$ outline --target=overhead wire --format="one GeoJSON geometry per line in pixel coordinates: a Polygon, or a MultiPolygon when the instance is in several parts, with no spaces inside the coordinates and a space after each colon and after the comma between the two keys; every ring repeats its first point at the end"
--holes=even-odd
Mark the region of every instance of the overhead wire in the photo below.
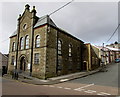
{"type": "Polygon", "coordinates": [[[56,10],[50,13],[49,16],[55,13],[66,6],[73,2],[74,0],[71,1],[62,6],[56,10]]]}
{"type": "MultiPolygon", "coordinates": [[[[60,10],[74,1],[74,0],[71,1],[62,6],[56,10],[50,13],[48,16],[50,16],[60,10]]],[[[6,38],[8,39],[1,41],[4,42],[6,41],[10,38],[6,38]]],[[[40,21],[46,18],[47,17],[45,17],[40,20],[40,21]]],[[[31,27],[30,25],[28,28],[27,26],[27,29],[31,27]]]]}
{"type": "Polygon", "coordinates": [[[117,27],[113,33],[107,41],[106,43],[111,40],[111,39],[117,31],[120,25],[119,23],[117,27]]]}

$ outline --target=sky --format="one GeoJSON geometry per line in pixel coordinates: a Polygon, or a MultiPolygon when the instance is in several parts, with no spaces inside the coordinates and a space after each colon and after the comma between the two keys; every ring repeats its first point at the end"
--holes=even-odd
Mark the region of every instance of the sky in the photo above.
{"type": "MultiPolygon", "coordinates": [[[[50,16],[56,25],[79,39],[85,42],[86,43],[90,43],[94,45],[98,45],[100,46],[104,43],[109,44],[113,43],[116,41],[118,41],[118,33],[116,32],[115,34],[109,42],[107,42],[107,41],[113,33],[117,27],[118,25],[118,3],[116,2],[75,2],[73,1],[72,3],[62,9],[50,16]]],[[[40,17],[49,14],[57,9],[67,3],[68,2],[4,2],[0,3],[0,14],[1,12],[0,19],[0,28],[1,26],[0,33],[0,52],[4,53],[8,53],[9,51],[9,44],[10,40],[9,38],[12,33],[17,29],[17,20],[18,16],[24,12],[25,6],[27,4],[31,5],[30,6],[30,8],[31,10],[33,6],[36,6],[37,16],[40,17]]]]}

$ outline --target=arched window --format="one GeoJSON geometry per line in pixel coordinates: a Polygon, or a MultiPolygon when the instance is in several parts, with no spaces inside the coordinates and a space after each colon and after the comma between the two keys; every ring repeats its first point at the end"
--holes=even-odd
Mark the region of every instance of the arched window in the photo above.
{"type": "Polygon", "coordinates": [[[61,55],[62,54],[61,49],[62,51],[62,41],[60,40],[58,40],[58,54],[61,55]]]}
{"type": "Polygon", "coordinates": [[[25,48],[28,49],[29,47],[29,38],[28,34],[25,38],[25,48]]]}
{"type": "Polygon", "coordinates": [[[21,37],[20,42],[20,50],[24,49],[24,41],[23,37],[21,37]]]}
{"type": "Polygon", "coordinates": [[[15,42],[13,42],[12,47],[12,51],[15,51],[15,42]]]}
{"type": "Polygon", "coordinates": [[[73,45],[69,44],[69,57],[72,56],[72,46],[73,45]]]}
{"type": "Polygon", "coordinates": [[[35,47],[40,47],[40,36],[38,34],[36,37],[35,43],[35,47]]]}

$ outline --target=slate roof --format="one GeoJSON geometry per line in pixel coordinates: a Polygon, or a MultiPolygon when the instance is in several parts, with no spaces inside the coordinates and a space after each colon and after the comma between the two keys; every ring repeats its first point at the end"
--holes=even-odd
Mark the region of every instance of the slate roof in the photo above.
{"type": "MultiPolygon", "coordinates": [[[[36,28],[42,25],[47,24],[51,25],[55,27],[58,27],[56,25],[48,15],[47,15],[40,17],[34,27],[35,28],[36,28]]],[[[17,30],[10,36],[11,37],[17,35],[17,30]]]]}
{"type": "Polygon", "coordinates": [[[17,31],[18,30],[14,31],[12,35],[9,37],[12,37],[16,35],[17,35],[17,31]]]}
{"type": "MultiPolygon", "coordinates": [[[[44,15],[46,16],[43,16],[37,19],[39,20],[37,22],[34,26],[34,28],[36,28],[45,24],[48,24],[58,29],[68,35],[82,42],[84,42],[80,40],[72,35],[68,33],[62,29],[58,28],[56,25],[48,15],[44,15]]],[[[16,35],[17,35],[17,30],[10,36],[11,37],[12,37],[16,35]]]]}
{"type": "Polygon", "coordinates": [[[56,27],[57,27],[50,17],[47,15],[40,17],[34,27],[35,28],[44,24],[48,24],[53,26],[56,27]]]}

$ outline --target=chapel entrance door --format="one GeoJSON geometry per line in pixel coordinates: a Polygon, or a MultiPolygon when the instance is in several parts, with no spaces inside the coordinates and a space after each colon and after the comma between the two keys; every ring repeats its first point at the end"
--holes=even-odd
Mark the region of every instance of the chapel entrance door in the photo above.
{"type": "Polygon", "coordinates": [[[25,71],[26,69],[26,64],[25,57],[22,57],[20,61],[20,69],[21,71],[25,71]]]}

